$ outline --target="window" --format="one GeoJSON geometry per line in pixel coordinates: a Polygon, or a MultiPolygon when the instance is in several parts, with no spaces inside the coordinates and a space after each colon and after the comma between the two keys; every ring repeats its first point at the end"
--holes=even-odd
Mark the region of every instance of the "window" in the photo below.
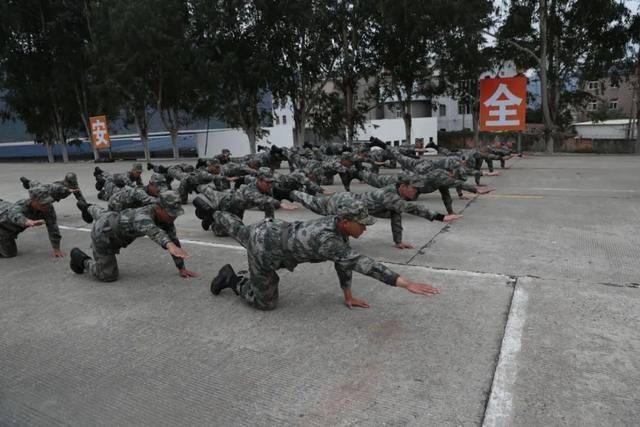
{"type": "Polygon", "coordinates": [[[589,81],[588,84],[588,90],[597,90],[599,86],[599,82],[597,81],[589,81]]]}
{"type": "Polygon", "coordinates": [[[287,124],[287,118],[284,114],[282,117],[282,124],[285,125],[287,124]]]}
{"type": "Polygon", "coordinates": [[[280,120],[278,115],[274,115],[275,123],[277,125],[281,124],[280,123],[280,120]]]}
{"type": "Polygon", "coordinates": [[[593,101],[588,103],[587,108],[588,111],[596,111],[598,108],[598,103],[597,101],[593,101]]]}
{"type": "Polygon", "coordinates": [[[470,106],[465,104],[459,103],[458,106],[458,112],[461,116],[462,115],[470,114],[470,106]]]}
{"type": "Polygon", "coordinates": [[[442,117],[446,116],[446,105],[441,105],[443,104],[439,105],[439,116],[442,117]]]}
{"type": "Polygon", "coordinates": [[[611,110],[617,110],[618,106],[618,100],[616,99],[611,99],[610,101],[609,99],[608,108],[611,110]]]}

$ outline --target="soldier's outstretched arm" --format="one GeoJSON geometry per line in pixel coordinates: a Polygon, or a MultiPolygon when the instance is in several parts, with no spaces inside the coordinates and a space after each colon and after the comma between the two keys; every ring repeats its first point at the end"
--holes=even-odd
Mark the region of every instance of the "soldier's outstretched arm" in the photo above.
{"type": "Polygon", "coordinates": [[[53,249],[53,257],[58,258],[64,257],[64,253],[60,250],[61,234],[57,222],[57,217],[54,209],[52,205],[51,205],[46,213],[45,212],[44,218],[49,237],[50,242],[53,249]]]}
{"type": "MultiPolygon", "coordinates": [[[[353,271],[353,270],[376,279],[388,285],[400,287],[404,288],[411,292],[425,295],[438,294],[439,290],[427,284],[417,283],[403,277],[397,273],[371,258],[357,253],[339,236],[334,236],[324,241],[320,246],[319,250],[323,256],[330,260],[334,261],[335,267],[337,271],[353,271]]],[[[347,298],[351,298],[351,305],[353,306],[353,299],[350,288],[351,282],[340,282],[345,296],[345,304],[349,305],[347,298]]]]}

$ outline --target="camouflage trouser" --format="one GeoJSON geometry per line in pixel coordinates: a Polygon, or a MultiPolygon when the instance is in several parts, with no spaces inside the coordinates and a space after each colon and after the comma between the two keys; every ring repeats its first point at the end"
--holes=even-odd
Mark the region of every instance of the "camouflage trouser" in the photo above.
{"type": "Polygon", "coordinates": [[[506,165],[506,162],[504,158],[500,158],[500,164],[502,169],[504,169],[506,165]]]}
{"type": "Polygon", "coordinates": [[[273,253],[265,247],[265,236],[270,229],[277,229],[281,221],[266,220],[247,226],[236,216],[228,212],[217,211],[214,215],[216,223],[221,225],[227,232],[247,250],[247,254],[249,270],[249,277],[242,277],[238,287],[241,297],[251,305],[260,310],[272,310],[276,308],[279,296],[278,289],[279,277],[271,264],[269,257],[273,253]]]}
{"type": "Polygon", "coordinates": [[[118,280],[119,274],[115,252],[110,245],[108,240],[104,234],[104,232],[110,225],[108,221],[108,216],[103,215],[107,210],[97,205],[91,205],[88,209],[90,214],[94,219],[94,223],[91,235],[92,241],[93,259],[85,260],[85,271],[91,276],[99,281],[108,282],[118,280]]]}
{"type": "Polygon", "coordinates": [[[16,236],[12,234],[4,233],[0,230],[0,258],[12,258],[17,256],[16,236]]]}
{"type": "Polygon", "coordinates": [[[335,174],[325,174],[320,177],[320,184],[323,185],[333,185],[334,183],[334,178],[335,174]]]}
{"type": "Polygon", "coordinates": [[[485,159],[488,168],[490,172],[494,172],[493,161],[494,160],[489,159],[485,159]]]}
{"type": "Polygon", "coordinates": [[[343,173],[339,174],[340,176],[341,182],[346,191],[350,191],[350,184],[353,179],[359,178],[359,174],[352,172],[346,172],[348,173],[343,173]]]}
{"type": "Polygon", "coordinates": [[[317,214],[322,215],[330,215],[329,208],[329,203],[330,197],[324,196],[313,196],[309,194],[299,191],[291,191],[291,197],[295,202],[299,202],[306,208],[317,214]]]}

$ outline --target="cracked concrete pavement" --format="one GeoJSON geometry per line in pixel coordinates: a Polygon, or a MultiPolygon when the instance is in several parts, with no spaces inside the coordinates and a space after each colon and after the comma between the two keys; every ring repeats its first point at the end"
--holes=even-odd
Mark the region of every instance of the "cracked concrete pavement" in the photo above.
{"type": "MultiPolygon", "coordinates": [[[[497,191],[468,201],[454,199],[454,206],[465,218],[447,225],[404,215],[405,240],[417,246],[414,250],[393,249],[389,221],[380,219],[353,247],[406,275],[441,287],[441,295],[423,299],[356,274],[353,293],[373,305],[371,309],[349,311],[343,305],[333,266],[327,263],[299,266],[294,273],[281,272],[279,309],[268,313],[254,311],[229,292],[213,298],[208,289],[209,280],[225,262],[240,268],[246,265],[243,249],[234,241],[201,231],[190,204],[176,225],[190,255],[187,266],[203,274],[200,279],[180,280],[169,257],[146,239],[140,239],[119,255],[121,280],[105,285],[71,274],[67,260],[52,260],[45,230],[28,230],[19,237],[19,257],[0,261],[0,425],[203,425],[622,425],[634,425],[640,417],[640,281],[638,217],[640,209],[640,157],[560,155],[513,160],[502,176],[484,180],[497,191]]],[[[91,163],[61,164],[0,164],[0,198],[13,201],[25,196],[17,177],[25,175],[43,182],[61,178],[66,171],[75,171],[89,200],[95,201],[91,163]]],[[[56,205],[65,251],[74,246],[89,249],[89,234],[71,198],[56,205]]],[[[276,214],[287,220],[312,219],[315,214],[302,209],[276,214]]],[[[443,210],[438,194],[420,197],[431,209],[443,210]]],[[[131,163],[101,164],[106,171],[124,171],[131,163]]],[[[260,220],[261,212],[248,211],[247,222],[260,220]]],[[[354,183],[355,193],[369,188],[354,183]]]]}

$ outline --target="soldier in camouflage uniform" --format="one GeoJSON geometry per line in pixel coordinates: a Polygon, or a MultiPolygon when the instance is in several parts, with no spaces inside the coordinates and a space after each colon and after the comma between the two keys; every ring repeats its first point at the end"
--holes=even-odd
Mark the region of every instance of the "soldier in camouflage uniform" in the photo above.
{"type": "MultiPolygon", "coordinates": [[[[196,208],[196,216],[201,219],[203,229],[208,230],[212,223],[214,212],[221,210],[230,212],[242,219],[245,210],[255,207],[265,211],[265,217],[273,219],[275,210],[282,208],[286,210],[292,210],[296,208],[294,205],[279,201],[272,197],[272,190],[274,177],[269,168],[260,168],[257,174],[256,182],[248,185],[243,185],[237,190],[218,191],[213,185],[203,185],[198,188],[200,195],[195,198],[193,203],[196,208]]],[[[212,230],[216,236],[223,237],[228,235],[224,228],[213,224],[212,230]]]]}
{"type": "Polygon", "coordinates": [[[125,185],[132,186],[137,186],[142,187],[143,185],[142,178],[141,178],[143,170],[142,164],[138,163],[134,163],[131,170],[125,173],[111,174],[105,171],[98,167],[95,167],[94,176],[97,182],[96,187],[97,190],[100,190],[99,186],[101,181],[105,180],[110,176],[123,181],[125,185]]]}
{"type": "Polygon", "coordinates": [[[154,173],[151,178],[148,185],[144,189],[126,186],[116,191],[108,200],[108,210],[115,211],[121,211],[126,209],[137,208],[158,203],[158,197],[160,193],[169,189],[166,183],[166,178],[160,174],[154,173]]]}
{"type": "Polygon", "coordinates": [[[135,209],[129,209],[119,212],[108,211],[98,205],[90,205],[87,210],[94,219],[94,223],[91,234],[93,259],[78,248],[73,248],[71,252],[70,268],[77,274],[83,274],[86,270],[90,276],[100,281],[109,282],[117,280],[119,276],[116,254],[129,245],[138,237],[146,236],[171,254],[182,278],[197,277],[197,273],[191,272],[185,268],[184,261],[188,256],[185,250],[181,248],[173,221],[184,212],[180,204],[178,195],[172,191],[167,191],[159,194],[158,203],[135,209]]]}
{"type": "MultiPolygon", "coordinates": [[[[464,155],[468,165],[470,168],[476,171],[481,171],[483,161],[486,161],[489,171],[488,176],[499,176],[500,174],[494,171],[493,164],[493,160],[499,160],[500,157],[491,153],[488,147],[482,147],[479,149],[474,149],[467,152],[464,155]]],[[[475,180],[479,184],[479,178],[475,180]]]]}
{"type": "Polygon", "coordinates": [[[220,154],[219,154],[214,157],[223,165],[229,162],[231,157],[231,153],[229,149],[223,149],[220,154]]]}
{"type": "Polygon", "coordinates": [[[422,183],[408,176],[400,175],[395,184],[371,191],[353,196],[346,193],[340,193],[327,197],[316,197],[296,191],[292,192],[292,197],[310,210],[321,215],[335,215],[344,198],[354,197],[360,200],[365,204],[370,215],[381,218],[390,218],[393,240],[396,248],[401,249],[413,248],[413,246],[402,241],[402,213],[404,212],[433,221],[433,220],[448,222],[462,218],[458,215],[445,215],[432,212],[427,208],[412,202],[418,195],[418,187],[422,183]]]}
{"type": "Polygon", "coordinates": [[[20,200],[16,203],[0,200],[0,258],[11,258],[17,256],[17,248],[16,241],[19,234],[29,228],[46,224],[50,242],[53,249],[54,258],[64,257],[64,253],[60,249],[61,236],[57,222],[56,213],[52,205],[54,201],[46,187],[32,183],[29,190],[29,198],[20,200]]]}
{"type": "MultiPolygon", "coordinates": [[[[449,188],[454,187],[459,191],[459,195],[464,190],[476,194],[487,194],[493,190],[486,188],[479,188],[460,179],[455,170],[433,169],[422,175],[410,175],[413,180],[417,183],[419,194],[427,194],[432,192],[439,191],[448,214],[454,214],[452,203],[452,199],[449,188]]],[[[380,175],[365,171],[361,171],[360,177],[362,181],[376,188],[382,188],[396,183],[399,179],[399,175],[380,175]]]]}
{"type": "Polygon", "coordinates": [[[349,237],[358,238],[375,220],[367,214],[366,207],[361,201],[352,197],[341,199],[337,214],[310,221],[289,223],[281,220],[267,219],[252,225],[245,225],[235,216],[227,212],[216,212],[215,221],[227,230],[247,251],[249,271],[248,275],[236,275],[230,264],[225,265],[211,283],[211,292],[217,296],[224,288],[231,288],[248,303],[259,310],[273,310],[277,305],[279,280],[277,270],[283,268],[293,271],[297,265],[308,262],[315,263],[327,261],[333,261],[344,296],[345,304],[348,308],[357,307],[369,308],[367,303],[353,297],[351,290],[352,276],[354,270],[391,286],[402,287],[413,293],[428,295],[439,293],[438,289],[425,284],[414,283],[371,258],[354,252],[347,241],[349,237]]]}
{"type": "MultiPolygon", "coordinates": [[[[293,190],[303,191],[309,194],[314,195],[318,194],[329,195],[334,193],[319,186],[315,181],[315,175],[308,171],[302,170],[296,170],[289,174],[273,173],[274,179],[272,191],[273,197],[280,201],[286,199],[292,201],[290,194],[293,190]],[[310,175],[314,180],[309,179],[310,175]]],[[[252,184],[256,182],[257,178],[253,176],[246,176],[244,179],[244,184],[252,184]]]]}
{"type": "MultiPolygon", "coordinates": [[[[54,182],[50,184],[44,184],[55,203],[58,202],[66,198],[73,193],[77,201],[84,200],[84,197],[79,188],[77,176],[74,172],[68,172],[62,180],[54,182]]],[[[30,180],[24,177],[20,177],[23,187],[28,190],[33,183],[39,185],[41,184],[30,180]]]]}

